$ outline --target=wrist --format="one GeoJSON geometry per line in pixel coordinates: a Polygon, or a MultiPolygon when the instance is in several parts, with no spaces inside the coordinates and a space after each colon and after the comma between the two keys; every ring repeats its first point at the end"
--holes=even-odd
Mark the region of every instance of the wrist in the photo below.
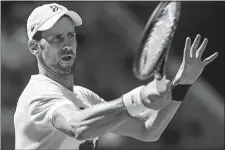
{"type": "Polygon", "coordinates": [[[172,94],[172,100],[177,101],[183,101],[185,98],[188,92],[192,85],[193,84],[175,84],[177,85],[172,84],[172,90],[171,88],[172,94]]]}
{"type": "Polygon", "coordinates": [[[136,88],[124,95],[123,95],[122,99],[125,107],[126,107],[126,109],[129,114],[129,115],[134,116],[135,116],[144,111],[148,108],[144,106],[141,100],[140,93],[140,92],[143,87],[144,86],[139,86],[141,87],[136,88]]]}

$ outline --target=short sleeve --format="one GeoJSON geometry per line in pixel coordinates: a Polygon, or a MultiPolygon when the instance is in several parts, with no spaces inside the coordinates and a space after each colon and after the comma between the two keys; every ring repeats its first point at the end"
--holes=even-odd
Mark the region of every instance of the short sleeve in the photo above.
{"type": "Polygon", "coordinates": [[[64,105],[73,104],[72,102],[64,97],[62,91],[56,87],[52,86],[48,87],[46,87],[43,89],[38,88],[38,95],[37,93],[33,95],[29,101],[28,106],[28,112],[31,122],[36,125],[37,128],[41,129],[48,128],[55,129],[52,123],[52,119],[53,113],[56,109],[64,105]]]}

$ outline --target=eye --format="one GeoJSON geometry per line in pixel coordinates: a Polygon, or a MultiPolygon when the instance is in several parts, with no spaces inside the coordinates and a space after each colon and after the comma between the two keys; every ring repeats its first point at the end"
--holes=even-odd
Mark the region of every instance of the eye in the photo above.
{"type": "Polygon", "coordinates": [[[69,33],[68,34],[68,38],[73,39],[76,37],[76,33],[75,32],[71,32],[69,33]]]}
{"type": "Polygon", "coordinates": [[[63,36],[64,35],[57,35],[51,38],[52,43],[53,42],[55,42],[62,41],[64,39],[63,36]]]}

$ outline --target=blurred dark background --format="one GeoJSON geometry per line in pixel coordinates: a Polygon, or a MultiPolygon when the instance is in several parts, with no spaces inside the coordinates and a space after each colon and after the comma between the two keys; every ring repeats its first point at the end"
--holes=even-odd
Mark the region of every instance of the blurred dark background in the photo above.
{"type": "MultiPolygon", "coordinates": [[[[169,125],[161,137],[159,141],[152,143],[138,141],[131,138],[118,136],[113,134],[107,134],[100,138],[99,149],[111,150],[114,149],[198,149],[224,149],[224,95],[223,91],[224,81],[224,61],[225,21],[224,17],[225,11],[225,2],[182,2],[181,16],[175,36],[172,44],[173,52],[169,58],[168,69],[169,76],[173,77],[178,69],[181,62],[182,54],[185,42],[185,38],[189,36],[193,40],[197,34],[201,34],[203,38],[207,37],[209,42],[203,57],[205,58],[216,51],[219,52],[219,57],[205,69],[200,79],[196,82],[174,118],[169,125]]],[[[132,72],[132,63],[140,38],[141,33],[149,17],[158,3],[157,1],[147,2],[57,2],[61,4],[79,13],[83,20],[83,25],[77,28],[78,48],[78,52],[76,68],[76,84],[83,86],[90,89],[108,101],[118,97],[139,85],[148,83],[150,81],[140,81],[135,78],[132,72]]],[[[13,116],[16,106],[18,98],[26,85],[31,75],[38,73],[35,57],[30,54],[27,47],[26,20],[33,9],[38,6],[49,2],[32,2],[1,2],[1,109],[1,132],[2,136],[1,141],[2,150],[14,149],[14,135],[13,116]]]]}

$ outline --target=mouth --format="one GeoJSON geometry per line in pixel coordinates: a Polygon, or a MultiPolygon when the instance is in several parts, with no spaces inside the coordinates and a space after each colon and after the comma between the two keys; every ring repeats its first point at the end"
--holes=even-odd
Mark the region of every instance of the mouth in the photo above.
{"type": "Polygon", "coordinates": [[[61,57],[61,61],[62,60],[65,62],[71,62],[73,59],[73,55],[69,54],[71,55],[65,55],[61,57]]]}

